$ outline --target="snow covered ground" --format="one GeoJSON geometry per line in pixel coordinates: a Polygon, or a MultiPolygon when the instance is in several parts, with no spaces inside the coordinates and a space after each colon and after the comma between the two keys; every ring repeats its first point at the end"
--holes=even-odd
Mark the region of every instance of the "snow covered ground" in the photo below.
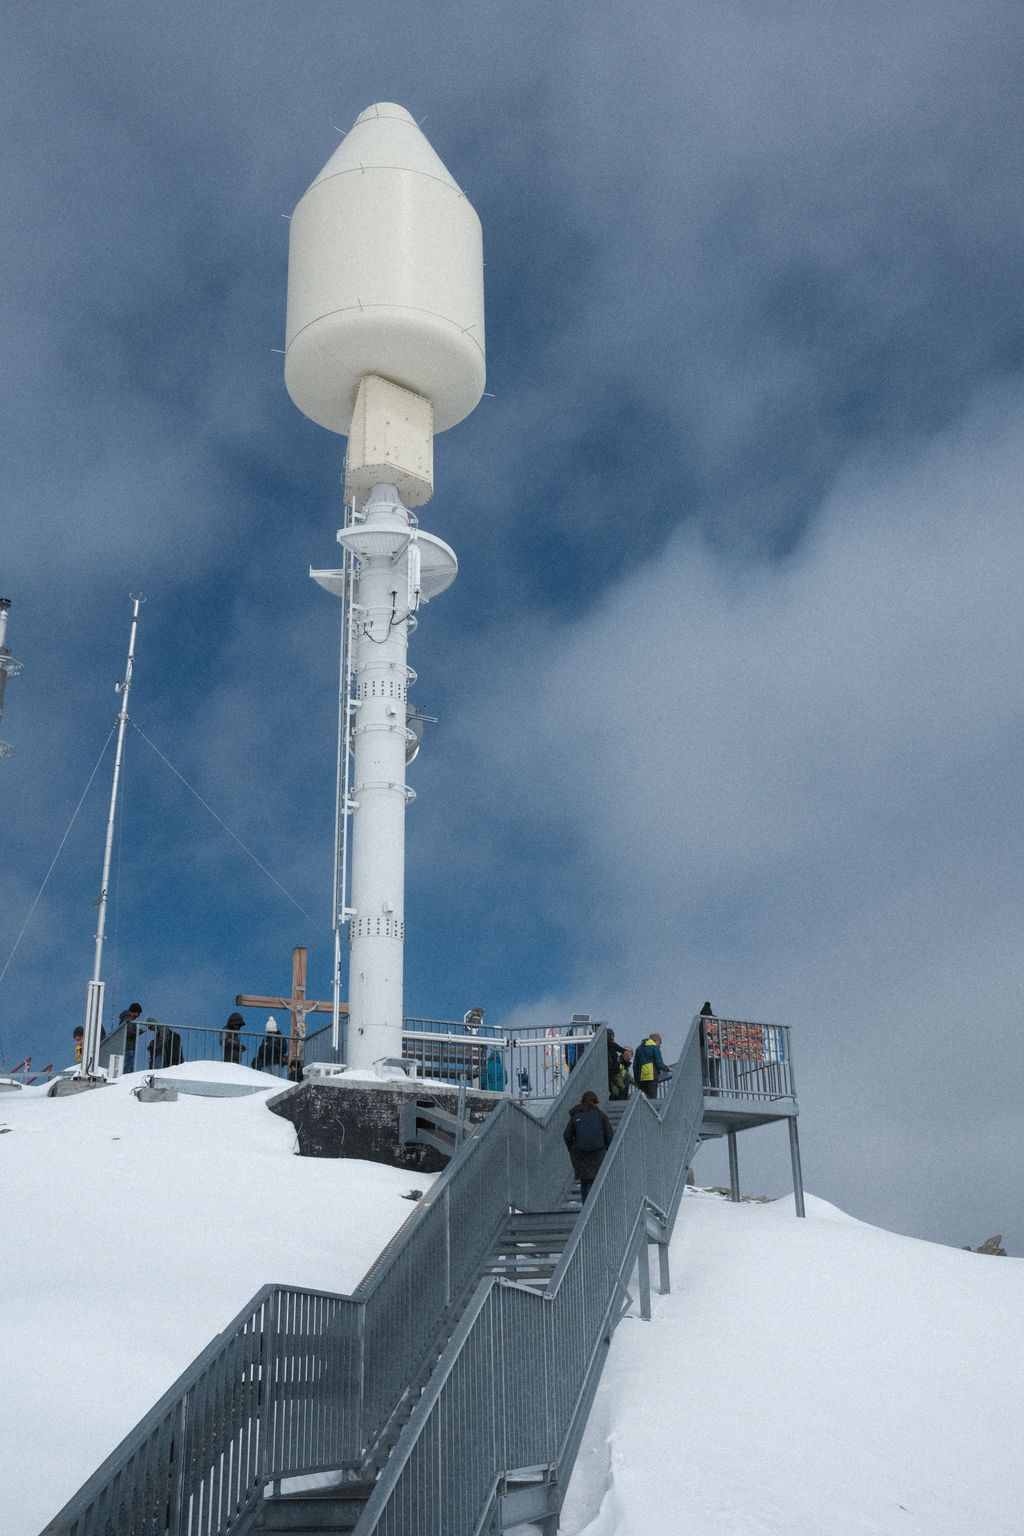
{"type": "Polygon", "coordinates": [[[266,1092],[232,1099],[180,1095],[176,1103],[141,1104],[131,1093],[141,1073],[98,1091],[47,1100],[44,1087],[0,1095],[0,1169],[0,1531],[3,1536],[35,1536],[216,1333],[222,1330],[265,1283],[280,1282],[349,1293],[379,1252],[414,1207],[400,1195],[431,1179],[367,1162],[299,1159],[292,1125],[266,1110],[265,1099],[284,1087],[280,1080],[240,1066],[205,1063],[175,1067],[163,1076],[266,1083],[266,1092]]]}
{"type": "MultiPolygon", "coordinates": [[[[1024,1260],[985,1257],[905,1238],[865,1225],[808,1195],[808,1219],[796,1221],[791,1201],[737,1206],[699,1190],[685,1199],[672,1245],[672,1295],[654,1299],[654,1320],[624,1319],[615,1337],[563,1513],[563,1536],[676,1536],[1021,1535],[1024,1463],[1024,1260]]],[[[0,1534],[34,1536],[200,1350],[269,1281],[350,1292],[409,1211],[410,1174],[363,1162],[298,1159],[291,1125],[265,1110],[265,1093],[231,1100],[181,1096],[176,1104],[142,1105],[130,1095],[137,1076],[95,1093],[49,1101],[39,1089],[0,1097],[0,1249],[3,1386],[0,1400],[0,1534]]],[[[253,1083],[249,1068],[201,1064],[171,1073],[253,1083]]]]}
{"type": "Polygon", "coordinates": [[[848,1536],[861,1532],[914,1536],[1019,1536],[1024,1527],[1024,1260],[987,1257],[906,1238],[859,1222],[809,1195],[806,1221],[795,1220],[792,1200],[734,1206],[713,1193],[693,1192],[683,1203],[672,1244],[672,1295],[654,1299],[652,1322],[624,1319],[614,1339],[563,1512],[562,1536],[756,1536],[848,1536]]]}

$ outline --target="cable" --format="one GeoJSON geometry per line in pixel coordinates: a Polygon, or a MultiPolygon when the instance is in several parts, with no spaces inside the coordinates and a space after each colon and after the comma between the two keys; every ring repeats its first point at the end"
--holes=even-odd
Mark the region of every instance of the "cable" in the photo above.
{"type": "MultiPolygon", "coordinates": [[[[116,724],[110,731],[65,833],[43,880],[16,941],[0,974],[1,983],[26,930],[47,882],[73,826],[79,812],[94,779],[106,750],[116,729],[116,724]]],[[[2,1043],[0,1043],[0,1061],[4,1058],[2,1043]]]]}
{"type": "Polygon", "coordinates": [[[155,745],[149,739],[133,719],[129,718],[129,722],[133,727],[162,760],[208,811],[288,899],[326,939],[331,937],[301,906],[222,819],[217,814],[155,745]]]}

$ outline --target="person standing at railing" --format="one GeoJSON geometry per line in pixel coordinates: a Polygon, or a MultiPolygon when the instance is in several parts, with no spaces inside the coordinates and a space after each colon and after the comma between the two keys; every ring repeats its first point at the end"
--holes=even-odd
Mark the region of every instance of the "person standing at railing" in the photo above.
{"type": "Polygon", "coordinates": [[[614,1073],[610,1073],[609,1088],[609,1098],[614,1101],[628,1100],[631,1090],[631,1064],[633,1057],[633,1050],[628,1047],[622,1047],[614,1073]]]}
{"type": "Polygon", "coordinates": [[[246,1048],[242,1046],[238,1033],[245,1028],[245,1022],[243,1016],[237,1012],[233,1012],[229,1017],[225,1027],[221,1034],[221,1042],[223,1050],[223,1062],[228,1063],[240,1063],[246,1048]]]}
{"type": "Polygon", "coordinates": [[[662,1042],[660,1034],[654,1032],[641,1043],[633,1058],[633,1075],[635,1083],[648,1099],[656,1100],[658,1083],[672,1074],[663,1061],[660,1047],[662,1042]]]}
{"type": "Polygon", "coordinates": [[[149,1067],[156,1069],[163,1069],[183,1062],[183,1054],[180,1034],[170,1026],[162,1024],[150,1018],[143,1027],[152,1027],[154,1031],[154,1039],[148,1046],[149,1067]]]}
{"type": "Polygon", "coordinates": [[[142,1012],[141,1006],[138,1002],[130,1004],[128,1009],[122,1011],[119,1017],[119,1025],[125,1027],[124,1056],[122,1071],[123,1076],[134,1072],[137,1042],[137,1022],[142,1012]]]}
{"type": "Polygon", "coordinates": [[[268,1071],[276,1066],[282,1066],[287,1062],[288,1050],[288,1042],[279,1032],[275,1019],[271,1016],[268,1020],[265,1030],[265,1037],[256,1054],[255,1069],[259,1071],[268,1071]]]}
{"type": "Polygon", "coordinates": [[[606,1031],[606,1039],[608,1058],[609,1088],[610,1095],[613,1081],[621,1066],[625,1048],[616,1041],[614,1031],[609,1027],[606,1031]]]}
{"type": "Polygon", "coordinates": [[[574,1173],[580,1182],[581,1202],[585,1202],[613,1137],[613,1130],[607,1116],[600,1110],[597,1095],[589,1089],[583,1096],[581,1102],[570,1111],[569,1121],[563,1133],[563,1139],[568,1149],[574,1173]]]}

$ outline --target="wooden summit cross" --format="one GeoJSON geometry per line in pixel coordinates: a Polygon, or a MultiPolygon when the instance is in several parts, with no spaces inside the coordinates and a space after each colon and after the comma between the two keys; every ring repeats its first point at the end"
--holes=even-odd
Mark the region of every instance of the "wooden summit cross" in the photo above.
{"type": "MultiPolygon", "coordinates": [[[[293,975],[292,994],[289,998],[240,994],[236,996],[236,1006],[260,1007],[291,1011],[291,1025],[288,1063],[290,1077],[297,1077],[302,1062],[303,1042],[306,1032],[306,1014],[310,1012],[333,1013],[333,1001],[308,1001],[305,994],[307,951],[305,947],[294,947],[293,952],[293,975]]],[[[341,1014],[348,1014],[348,1005],[343,1003],[338,1007],[341,1014]]]]}

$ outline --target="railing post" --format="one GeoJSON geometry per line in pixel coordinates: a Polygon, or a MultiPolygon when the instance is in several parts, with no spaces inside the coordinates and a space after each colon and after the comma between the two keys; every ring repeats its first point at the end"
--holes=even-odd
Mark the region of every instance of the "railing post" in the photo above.
{"type": "Polygon", "coordinates": [[[638,1257],[638,1281],[640,1296],[640,1314],[642,1319],[650,1321],[652,1316],[651,1301],[650,1268],[647,1233],[643,1231],[638,1257]]]}
{"type": "Polygon", "coordinates": [[[795,1204],[797,1217],[801,1218],[805,1217],[804,1195],[797,1126],[797,1118],[788,1116],[790,1146],[793,1176],[795,1204]]]}
{"type": "Polygon", "coordinates": [[[659,1288],[662,1295],[670,1294],[669,1244],[666,1242],[658,1244],[659,1264],[659,1288]]]}
{"type": "Polygon", "coordinates": [[[740,1194],[736,1134],[735,1130],[727,1132],[731,1199],[733,1203],[739,1203],[741,1198],[740,1194]]]}

